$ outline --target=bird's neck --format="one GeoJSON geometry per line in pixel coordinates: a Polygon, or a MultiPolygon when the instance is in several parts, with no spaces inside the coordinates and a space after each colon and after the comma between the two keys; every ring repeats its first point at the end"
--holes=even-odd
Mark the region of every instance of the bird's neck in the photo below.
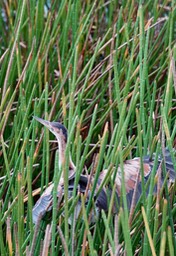
{"type": "MultiPolygon", "coordinates": [[[[58,138],[58,143],[59,159],[59,168],[60,170],[63,166],[65,162],[66,156],[66,142],[63,140],[59,140],[58,138]]],[[[70,156],[69,165],[69,170],[75,170],[75,166],[73,162],[72,161],[71,157],[70,156]]]]}

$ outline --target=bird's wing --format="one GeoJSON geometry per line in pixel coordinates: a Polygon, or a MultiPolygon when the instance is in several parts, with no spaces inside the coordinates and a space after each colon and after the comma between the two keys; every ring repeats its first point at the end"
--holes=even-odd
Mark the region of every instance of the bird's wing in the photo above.
{"type": "MultiPolygon", "coordinates": [[[[176,179],[176,169],[174,169],[174,162],[176,162],[176,158],[175,157],[176,152],[173,148],[173,155],[174,159],[171,158],[171,155],[169,150],[167,149],[165,149],[163,153],[163,157],[162,155],[159,155],[157,161],[158,159],[158,167],[162,162],[163,166],[165,164],[166,171],[168,174],[168,179],[169,183],[173,183],[176,179]]],[[[152,159],[148,156],[144,157],[144,161],[145,163],[149,163],[153,169],[154,159],[156,156],[154,153],[152,159]]]]}
{"type": "MultiPolygon", "coordinates": [[[[127,160],[124,163],[123,169],[124,171],[124,176],[126,192],[127,194],[134,190],[138,177],[139,175],[138,186],[141,191],[141,163],[140,158],[133,158],[135,159],[127,160]]],[[[159,169],[159,165],[162,163],[165,164],[166,171],[168,176],[168,183],[174,182],[176,179],[176,170],[174,170],[174,167],[173,162],[171,158],[170,153],[167,149],[165,149],[164,154],[164,158],[160,155],[158,156],[156,173],[156,175],[159,169]]],[[[156,156],[155,154],[151,157],[147,156],[143,158],[143,162],[144,180],[146,182],[150,176],[151,172],[153,168],[154,162],[156,156]]],[[[120,196],[122,183],[122,171],[120,167],[118,167],[117,172],[117,174],[115,180],[117,186],[117,190],[118,196],[120,196]]],[[[165,177],[164,176],[163,171],[161,174],[161,178],[160,185],[162,186],[165,177]]]]}
{"type": "MultiPolygon", "coordinates": [[[[135,159],[127,160],[125,161],[123,166],[124,176],[125,186],[127,195],[131,190],[135,190],[134,189],[139,175],[139,184],[141,181],[141,169],[140,158],[133,158],[135,159]]],[[[118,166],[117,173],[115,179],[115,184],[116,182],[118,196],[120,196],[122,184],[122,169],[119,167],[118,166]]],[[[144,178],[147,178],[149,175],[151,171],[151,167],[150,163],[143,163],[144,178]]]]}
{"type": "MultiPolygon", "coordinates": [[[[52,209],[53,200],[53,196],[52,191],[53,193],[54,184],[51,184],[44,192],[38,200],[33,208],[32,212],[33,222],[35,225],[38,221],[38,220],[42,218],[46,213],[52,209]]],[[[62,195],[62,188],[60,184],[59,183],[57,190],[57,196],[61,201],[62,195]]]]}
{"type": "MultiPolygon", "coordinates": [[[[52,209],[53,201],[53,190],[54,184],[52,183],[49,187],[45,189],[45,190],[41,196],[38,200],[33,208],[32,213],[33,218],[33,222],[36,224],[39,218],[42,218],[46,213],[52,209]]],[[[60,202],[62,198],[63,194],[64,181],[63,177],[61,177],[57,188],[57,192],[58,202],[60,202]]],[[[69,169],[69,180],[70,180],[74,179],[75,175],[75,170],[71,169],[70,171],[69,169]]]]}

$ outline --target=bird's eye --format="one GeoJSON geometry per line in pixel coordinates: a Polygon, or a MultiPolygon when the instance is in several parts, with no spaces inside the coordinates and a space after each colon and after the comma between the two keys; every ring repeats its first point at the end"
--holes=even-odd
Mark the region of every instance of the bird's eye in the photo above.
{"type": "Polygon", "coordinates": [[[54,131],[53,127],[52,129],[51,127],[51,131],[54,131]]]}

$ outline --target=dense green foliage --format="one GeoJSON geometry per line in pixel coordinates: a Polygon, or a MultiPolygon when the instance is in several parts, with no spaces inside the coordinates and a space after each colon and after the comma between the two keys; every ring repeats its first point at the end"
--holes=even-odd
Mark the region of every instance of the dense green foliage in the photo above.
{"type": "MultiPolygon", "coordinates": [[[[38,255],[43,252],[43,255],[173,255],[176,250],[176,240],[174,232],[176,228],[176,200],[175,185],[168,189],[164,187],[154,199],[150,193],[148,199],[143,195],[135,210],[129,213],[128,208],[121,209],[117,216],[112,216],[110,204],[108,215],[104,211],[94,225],[89,224],[89,209],[84,208],[84,200],[82,196],[82,217],[75,222],[74,217],[71,227],[68,223],[68,217],[74,213],[74,199],[70,202],[65,198],[65,203],[57,214],[57,199],[54,195],[54,209],[51,216],[42,220],[39,227],[35,227],[32,222],[32,208],[38,197],[53,179],[56,187],[58,182],[57,157],[55,160],[56,144],[52,135],[31,117],[35,115],[50,120],[61,120],[68,129],[69,135],[69,142],[66,159],[69,160],[69,151],[77,168],[77,174],[93,171],[96,178],[101,170],[108,168],[110,173],[114,165],[122,164],[124,160],[137,156],[141,157],[154,151],[161,152],[166,145],[169,149],[176,167],[173,148],[176,135],[176,73],[175,69],[176,51],[175,45],[176,33],[176,8],[175,1],[125,1],[91,1],[65,0],[39,1],[19,0],[8,1],[2,0],[0,4],[0,25],[1,29],[0,44],[0,182],[0,255],[38,255]],[[65,217],[61,214],[64,209],[65,217]]],[[[126,201],[124,185],[122,190],[124,206],[126,201]]],[[[69,170],[66,161],[65,172],[69,170]]],[[[156,168],[154,166],[153,179],[156,168]]]]}

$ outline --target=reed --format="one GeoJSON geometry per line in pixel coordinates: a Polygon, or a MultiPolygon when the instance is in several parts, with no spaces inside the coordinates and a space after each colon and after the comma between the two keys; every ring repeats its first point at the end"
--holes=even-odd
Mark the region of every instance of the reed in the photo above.
{"type": "MultiPolygon", "coordinates": [[[[0,25],[1,29],[0,50],[0,218],[0,255],[7,255],[165,255],[174,255],[176,251],[175,226],[176,214],[175,208],[176,202],[175,184],[168,189],[165,182],[164,187],[159,190],[156,197],[151,193],[156,182],[155,173],[157,167],[155,162],[148,188],[144,183],[144,175],[141,167],[142,185],[142,196],[132,213],[128,212],[123,174],[123,160],[137,156],[141,157],[154,151],[159,154],[166,145],[169,149],[176,170],[175,152],[172,150],[176,135],[176,77],[175,62],[176,58],[175,35],[175,24],[176,16],[175,1],[141,1],[90,1],[42,0],[36,1],[20,0],[9,1],[1,0],[0,5],[0,25]],[[89,213],[94,209],[93,194],[99,174],[104,168],[111,174],[113,166],[122,168],[122,200],[124,207],[120,207],[116,217],[111,214],[114,197],[109,199],[109,213],[101,212],[94,224],[90,224],[89,213]],[[52,134],[32,119],[34,115],[50,120],[61,120],[68,129],[69,143],[66,152],[65,170],[58,170],[56,151],[57,145],[52,134]],[[54,181],[53,202],[53,213],[43,218],[35,227],[32,222],[32,208],[37,199],[52,180],[54,181]],[[70,153],[77,169],[73,200],[68,200],[68,194],[63,195],[65,203],[57,210],[57,186],[62,172],[66,181],[68,177],[68,165],[70,153]],[[88,204],[85,208],[85,198],[81,196],[82,211],[79,218],[75,220],[75,206],[78,199],[75,187],[82,172],[93,173],[95,179],[91,189],[92,193],[88,204]],[[149,197],[145,196],[145,189],[149,189],[149,197]],[[67,224],[71,216],[72,225],[67,224]]],[[[103,184],[111,182],[108,174],[103,184]]],[[[65,192],[69,184],[65,183],[65,192]]]]}

